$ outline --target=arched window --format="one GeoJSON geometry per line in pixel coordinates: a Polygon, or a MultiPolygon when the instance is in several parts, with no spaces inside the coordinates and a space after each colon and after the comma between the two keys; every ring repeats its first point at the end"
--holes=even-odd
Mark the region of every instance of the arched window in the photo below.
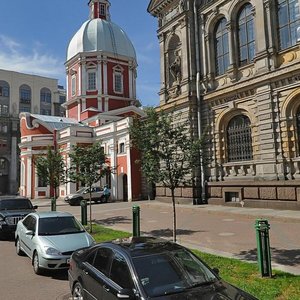
{"type": "Polygon", "coordinates": [[[227,138],[228,160],[230,162],[239,161],[243,161],[252,160],[252,143],[250,122],[249,118],[243,115],[239,115],[230,120],[227,129],[227,138]]]}
{"type": "Polygon", "coordinates": [[[51,105],[52,101],[51,96],[51,91],[47,88],[42,88],[40,94],[40,114],[45,115],[51,115],[51,105]]]}
{"type": "Polygon", "coordinates": [[[252,5],[248,3],[248,4],[244,5],[240,12],[238,16],[238,32],[239,54],[239,62],[240,66],[242,66],[252,62],[255,55],[255,48],[254,25],[254,19],[252,11],[252,5]]]}
{"type": "Polygon", "coordinates": [[[31,88],[27,85],[22,85],[19,90],[19,112],[31,112],[31,88]]]}
{"type": "Polygon", "coordinates": [[[228,34],[228,30],[226,26],[226,19],[222,18],[218,23],[216,27],[215,34],[215,55],[216,75],[220,75],[224,74],[227,70],[229,65],[229,55],[228,34]]]}
{"type": "Polygon", "coordinates": [[[300,38],[300,33],[298,28],[300,28],[300,15],[299,4],[298,0],[278,0],[277,3],[278,28],[279,40],[279,46],[280,50],[282,50],[295,45],[300,38]]]}

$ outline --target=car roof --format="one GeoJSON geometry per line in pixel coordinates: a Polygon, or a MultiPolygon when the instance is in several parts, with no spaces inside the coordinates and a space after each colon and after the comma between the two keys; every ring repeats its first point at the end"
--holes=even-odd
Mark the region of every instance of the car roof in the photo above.
{"type": "MultiPolygon", "coordinates": [[[[129,256],[134,257],[142,256],[152,254],[156,254],[168,251],[172,251],[177,250],[185,248],[176,243],[160,238],[153,237],[149,236],[144,236],[142,237],[132,237],[114,240],[114,241],[102,243],[104,245],[108,245],[112,248],[120,248],[128,254],[129,256]]],[[[101,244],[97,244],[100,245],[101,247],[101,244]]]]}
{"type": "Polygon", "coordinates": [[[43,218],[66,217],[73,217],[73,215],[72,214],[67,212],[53,211],[45,211],[41,212],[37,212],[31,213],[31,215],[35,215],[39,217],[39,218],[43,218]]]}
{"type": "Polygon", "coordinates": [[[16,195],[15,196],[11,195],[6,195],[8,196],[0,196],[0,201],[3,200],[30,200],[26,197],[16,195]]]}

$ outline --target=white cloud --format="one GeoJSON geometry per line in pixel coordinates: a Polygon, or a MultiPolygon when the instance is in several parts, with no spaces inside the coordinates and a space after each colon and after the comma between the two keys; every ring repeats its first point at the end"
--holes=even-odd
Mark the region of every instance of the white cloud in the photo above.
{"type": "Polygon", "coordinates": [[[48,77],[55,78],[61,80],[65,77],[65,72],[63,63],[60,59],[41,50],[41,44],[38,42],[34,42],[35,48],[31,49],[27,49],[19,43],[13,39],[4,35],[0,35],[0,68],[2,69],[43,76],[48,77]]]}

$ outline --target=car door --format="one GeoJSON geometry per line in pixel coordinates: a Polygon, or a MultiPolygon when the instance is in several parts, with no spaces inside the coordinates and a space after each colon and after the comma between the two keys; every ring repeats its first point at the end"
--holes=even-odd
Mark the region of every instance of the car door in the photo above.
{"type": "Polygon", "coordinates": [[[109,276],[109,280],[106,281],[103,287],[103,295],[102,300],[115,300],[119,299],[117,295],[120,290],[125,289],[131,292],[132,296],[128,299],[138,299],[138,296],[133,296],[137,290],[134,283],[132,274],[130,270],[129,266],[124,256],[117,252],[115,252],[112,262],[109,276]]]}
{"type": "Polygon", "coordinates": [[[88,299],[103,299],[103,289],[109,273],[112,258],[113,254],[112,250],[107,248],[99,248],[95,254],[90,255],[87,259],[82,265],[82,273],[83,271],[82,279],[83,287],[85,291],[86,297],[88,299]]]}
{"type": "Polygon", "coordinates": [[[20,236],[20,240],[22,248],[24,249],[28,256],[32,257],[33,251],[35,247],[35,243],[34,243],[36,231],[36,219],[35,217],[30,215],[23,221],[23,223],[25,230],[22,231],[22,235],[20,236]],[[30,231],[34,234],[27,234],[28,231],[30,231]]]}

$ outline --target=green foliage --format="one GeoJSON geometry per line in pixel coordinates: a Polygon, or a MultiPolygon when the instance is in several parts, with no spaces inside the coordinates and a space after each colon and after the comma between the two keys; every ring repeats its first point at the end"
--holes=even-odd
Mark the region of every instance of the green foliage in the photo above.
{"type": "Polygon", "coordinates": [[[54,189],[55,196],[54,194],[55,200],[57,197],[57,188],[60,184],[65,182],[65,165],[62,157],[59,151],[55,149],[54,150],[48,145],[46,156],[39,155],[35,160],[35,163],[37,171],[38,176],[44,180],[47,185],[54,189]]]}
{"type": "Polygon", "coordinates": [[[103,148],[100,143],[96,143],[91,145],[85,146],[74,146],[71,151],[69,155],[71,160],[71,165],[68,172],[69,179],[73,182],[80,182],[85,183],[86,186],[90,187],[104,177],[108,171],[108,166],[106,163],[106,159],[103,148]]]}
{"type": "Polygon", "coordinates": [[[162,111],[158,112],[153,108],[146,108],[147,118],[143,120],[138,118],[134,119],[133,123],[130,127],[130,134],[133,146],[137,148],[142,153],[142,159],[140,162],[142,171],[150,182],[161,183],[166,187],[173,190],[177,187],[191,182],[191,171],[193,167],[199,166],[200,162],[199,157],[202,145],[202,141],[193,137],[190,131],[191,125],[189,120],[181,117],[181,114],[169,113],[162,111]]]}
{"type": "Polygon", "coordinates": [[[70,181],[75,182],[80,182],[85,184],[85,186],[89,187],[90,193],[89,191],[90,228],[90,232],[92,232],[92,218],[91,191],[91,187],[107,174],[110,171],[106,161],[104,150],[99,142],[86,146],[73,146],[72,150],[69,155],[71,160],[71,165],[68,170],[68,174],[70,181]]]}
{"type": "Polygon", "coordinates": [[[147,108],[145,111],[147,115],[147,119],[142,119],[138,118],[134,119],[132,124],[129,129],[133,146],[139,150],[142,158],[139,162],[143,173],[149,182],[154,183],[160,183],[165,187],[170,189],[172,198],[173,208],[173,240],[176,241],[176,221],[175,198],[174,192],[176,188],[182,185],[190,184],[192,180],[192,169],[200,166],[200,159],[202,144],[202,140],[194,137],[191,131],[191,125],[189,119],[183,118],[180,113],[167,113],[163,111],[158,112],[153,108],[147,108]]]}

